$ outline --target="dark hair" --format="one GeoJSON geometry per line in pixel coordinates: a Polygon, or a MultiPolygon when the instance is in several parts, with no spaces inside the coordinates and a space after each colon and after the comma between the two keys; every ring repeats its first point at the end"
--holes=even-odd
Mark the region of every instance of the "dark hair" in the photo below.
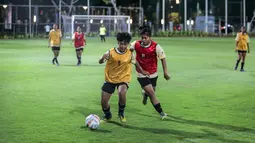
{"type": "Polygon", "coordinates": [[[132,39],[131,35],[127,32],[121,32],[117,34],[117,41],[120,42],[130,43],[131,39],[132,39]]]}
{"type": "Polygon", "coordinates": [[[144,35],[144,34],[150,37],[151,37],[151,30],[150,26],[146,25],[142,26],[139,28],[140,35],[144,35]]]}
{"type": "MultiPolygon", "coordinates": [[[[244,29],[244,33],[246,33],[246,27],[242,26],[240,27],[244,29]]],[[[240,29],[240,31],[241,31],[241,30],[240,29]]]]}

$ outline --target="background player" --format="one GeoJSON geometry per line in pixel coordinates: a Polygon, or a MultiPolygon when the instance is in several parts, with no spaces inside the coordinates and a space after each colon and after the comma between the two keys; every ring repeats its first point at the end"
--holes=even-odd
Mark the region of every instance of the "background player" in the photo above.
{"type": "Polygon", "coordinates": [[[117,87],[119,99],[118,103],[119,107],[119,109],[118,114],[121,122],[126,122],[126,119],[124,115],[124,111],[126,104],[126,94],[128,87],[128,85],[131,80],[132,67],[132,63],[136,65],[138,69],[140,69],[141,73],[146,74],[144,75],[149,74],[148,72],[144,72],[141,68],[134,60],[133,53],[128,49],[127,48],[129,45],[131,38],[130,34],[125,32],[121,33],[117,33],[118,48],[113,48],[108,51],[99,59],[99,63],[102,64],[106,59],[107,61],[105,69],[105,82],[102,87],[101,100],[102,109],[105,115],[104,116],[102,120],[102,122],[104,122],[112,118],[112,115],[110,111],[109,99],[114,92],[116,87],[117,87]]]}
{"type": "Polygon", "coordinates": [[[246,32],[246,31],[245,27],[241,27],[241,32],[237,34],[235,41],[236,39],[236,47],[235,51],[238,52],[238,59],[236,63],[236,65],[234,69],[237,70],[240,60],[242,60],[241,64],[241,68],[240,71],[243,72],[244,72],[244,67],[247,50],[248,52],[249,53],[250,53],[249,40],[249,36],[246,32]]]}
{"type": "Polygon", "coordinates": [[[59,65],[58,59],[56,58],[58,58],[61,44],[61,39],[62,35],[61,30],[60,31],[55,23],[53,26],[53,28],[50,32],[49,34],[49,38],[48,47],[51,47],[54,54],[54,58],[53,58],[52,62],[55,66],[55,61],[57,66],[59,65]]]}
{"type": "Polygon", "coordinates": [[[139,69],[136,69],[138,77],[139,78],[137,78],[143,90],[142,92],[143,96],[143,104],[146,105],[148,96],[150,97],[150,100],[153,105],[155,109],[160,115],[162,119],[164,119],[168,116],[163,111],[160,103],[155,94],[155,90],[157,82],[158,75],[157,70],[157,60],[159,59],[161,60],[164,73],[164,78],[169,81],[170,77],[168,73],[166,61],[165,54],[161,46],[151,39],[151,31],[150,27],[146,26],[140,28],[140,30],[141,40],[136,41],[131,44],[131,49],[136,51],[136,60],[142,68],[143,70],[148,71],[150,75],[146,77],[146,76],[143,75],[139,69]]]}
{"type": "Polygon", "coordinates": [[[105,42],[106,31],[107,31],[104,25],[102,24],[100,28],[99,29],[99,33],[101,40],[101,42],[105,42]]]}
{"type": "Polygon", "coordinates": [[[72,39],[73,43],[74,41],[74,46],[76,51],[77,61],[78,59],[77,66],[81,65],[81,58],[83,51],[83,49],[86,43],[85,34],[82,32],[80,27],[78,25],[77,30],[78,31],[74,33],[72,39]]]}

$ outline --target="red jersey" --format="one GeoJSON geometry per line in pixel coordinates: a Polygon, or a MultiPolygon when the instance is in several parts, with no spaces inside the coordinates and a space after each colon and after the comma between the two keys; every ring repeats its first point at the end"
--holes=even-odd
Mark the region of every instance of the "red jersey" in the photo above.
{"type": "Polygon", "coordinates": [[[75,32],[74,37],[74,44],[75,48],[79,48],[84,46],[84,33],[79,34],[78,32],[75,32]]]}
{"type": "MultiPolygon", "coordinates": [[[[148,47],[143,47],[141,44],[142,41],[140,40],[136,42],[134,48],[136,52],[136,61],[139,63],[143,70],[147,71],[151,74],[153,74],[157,72],[157,55],[156,51],[157,43],[153,41],[151,41],[151,45],[148,47]]],[[[139,73],[141,73],[137,67],[136,70],[139,73]]]]}

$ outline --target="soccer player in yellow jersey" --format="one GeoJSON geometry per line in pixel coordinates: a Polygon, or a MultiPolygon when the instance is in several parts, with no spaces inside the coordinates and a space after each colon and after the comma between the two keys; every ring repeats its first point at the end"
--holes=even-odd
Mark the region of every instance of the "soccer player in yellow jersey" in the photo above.
{"type": "Polygon", "coordinates": [[[130,45],[131,37],[129,33],[124,32],[122,33],[118,33],[117,36],[118,46],[117,48],[113,48],[108,51],[99,59],[99,63],[101,64],[105,62],[106,60],[105,75],[105,82],[102,87],[101,99],[101,103],[102,109],[104,113],[104,118],[100,121],[103,122],[110,120],[112,117],[112,115],[110,111],[110,106],[108,102],[111,96],[114,92],[116,87],[118,91],[119,100],[118,101],[119,108],[118,115],[120,119],[121,123],[126,122],[126,119],[124,115],[124,111],[126,104],[126,93],[128,89],[130,80],[131,82],[132,67],[132,63],[136,65],[136,67],[140,69],[144,75],[148,75],[149,73],[143,70],[137,62],[136,64],[133,54],[130,49],[126,48],[130,45]]]}
{"type": "Polygon", "coordinates": [[[99,28],[99,33],[101,40],[101,42],[105,42],[106,31],[107,31],[104,25],[100,25],[102,26],[99,28]]]}
{"type": "Polygon", "coordinates": [[[48,46],[49,48],[51,47],[54,54],[54,58],[53,58],[52,62],[55,66],[55,62],[58,67],[59,63],[57,59],[58,58],[61,44],[61,39],[62,35],[61,30],[60,31],[55,23],[53,26],[53,29],[50,31],[49,36],[49,42],[48,46]]]}
{"type": "Polygon", "coordinates": [[[244,67],[246,55],[247,52],[250,53],[249,40],[249,36],[246,32],[246,31],[245,27],[241,27],[241,32],[237,34],[235,41],[236,39],[236,47],[235,51],[238,52],[238,59],[236,63],[235,70],[237,70],[238,66],[240,61],[242,60],[241,64],[241,68],[240,71],[243,72],[244,72],[244,67]]]}

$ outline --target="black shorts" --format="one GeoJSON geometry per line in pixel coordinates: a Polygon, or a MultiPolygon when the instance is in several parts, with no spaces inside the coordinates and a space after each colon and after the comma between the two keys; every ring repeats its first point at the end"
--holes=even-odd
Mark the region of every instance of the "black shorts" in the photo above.
{"type": "Polygon", "coordinates": [[[239,50],[238,49],[238,53],[247,53],[247,51],[239,50]]]}
{"type": "Polygon", "coordinates": [[[124,84],[125,85],[127,86],[127,90],[129,88],[128,83],[124,82],[119,83],[115,83],[105,82],[102,87],[101,89],[103,89],[101,90],[110,94],[114,93],[116,86],[117,88],[117,90],[119,86],[124,84]]]}
{"type": "Polygon", "coordinates": [[[58,46],[52,46],[52,50],[54,51],[55,50],[59,51],[60,49],[60,47],[58,46]]]}
{"type": "Polygon", "coordinates": [[[83,53],[83,48],[79,48],[74,50],[78,51],[82,51],[83,53]]]}
{"type": "Polygon", "coordinates": [[[152,84],[153,87],[156,87],[157,83],[158,76],[154,78],[150,78],[146,77],[144,78],[140,78],[138,77],[137,79],[139,82],[142,88],[150,84],[152,84]]]}

